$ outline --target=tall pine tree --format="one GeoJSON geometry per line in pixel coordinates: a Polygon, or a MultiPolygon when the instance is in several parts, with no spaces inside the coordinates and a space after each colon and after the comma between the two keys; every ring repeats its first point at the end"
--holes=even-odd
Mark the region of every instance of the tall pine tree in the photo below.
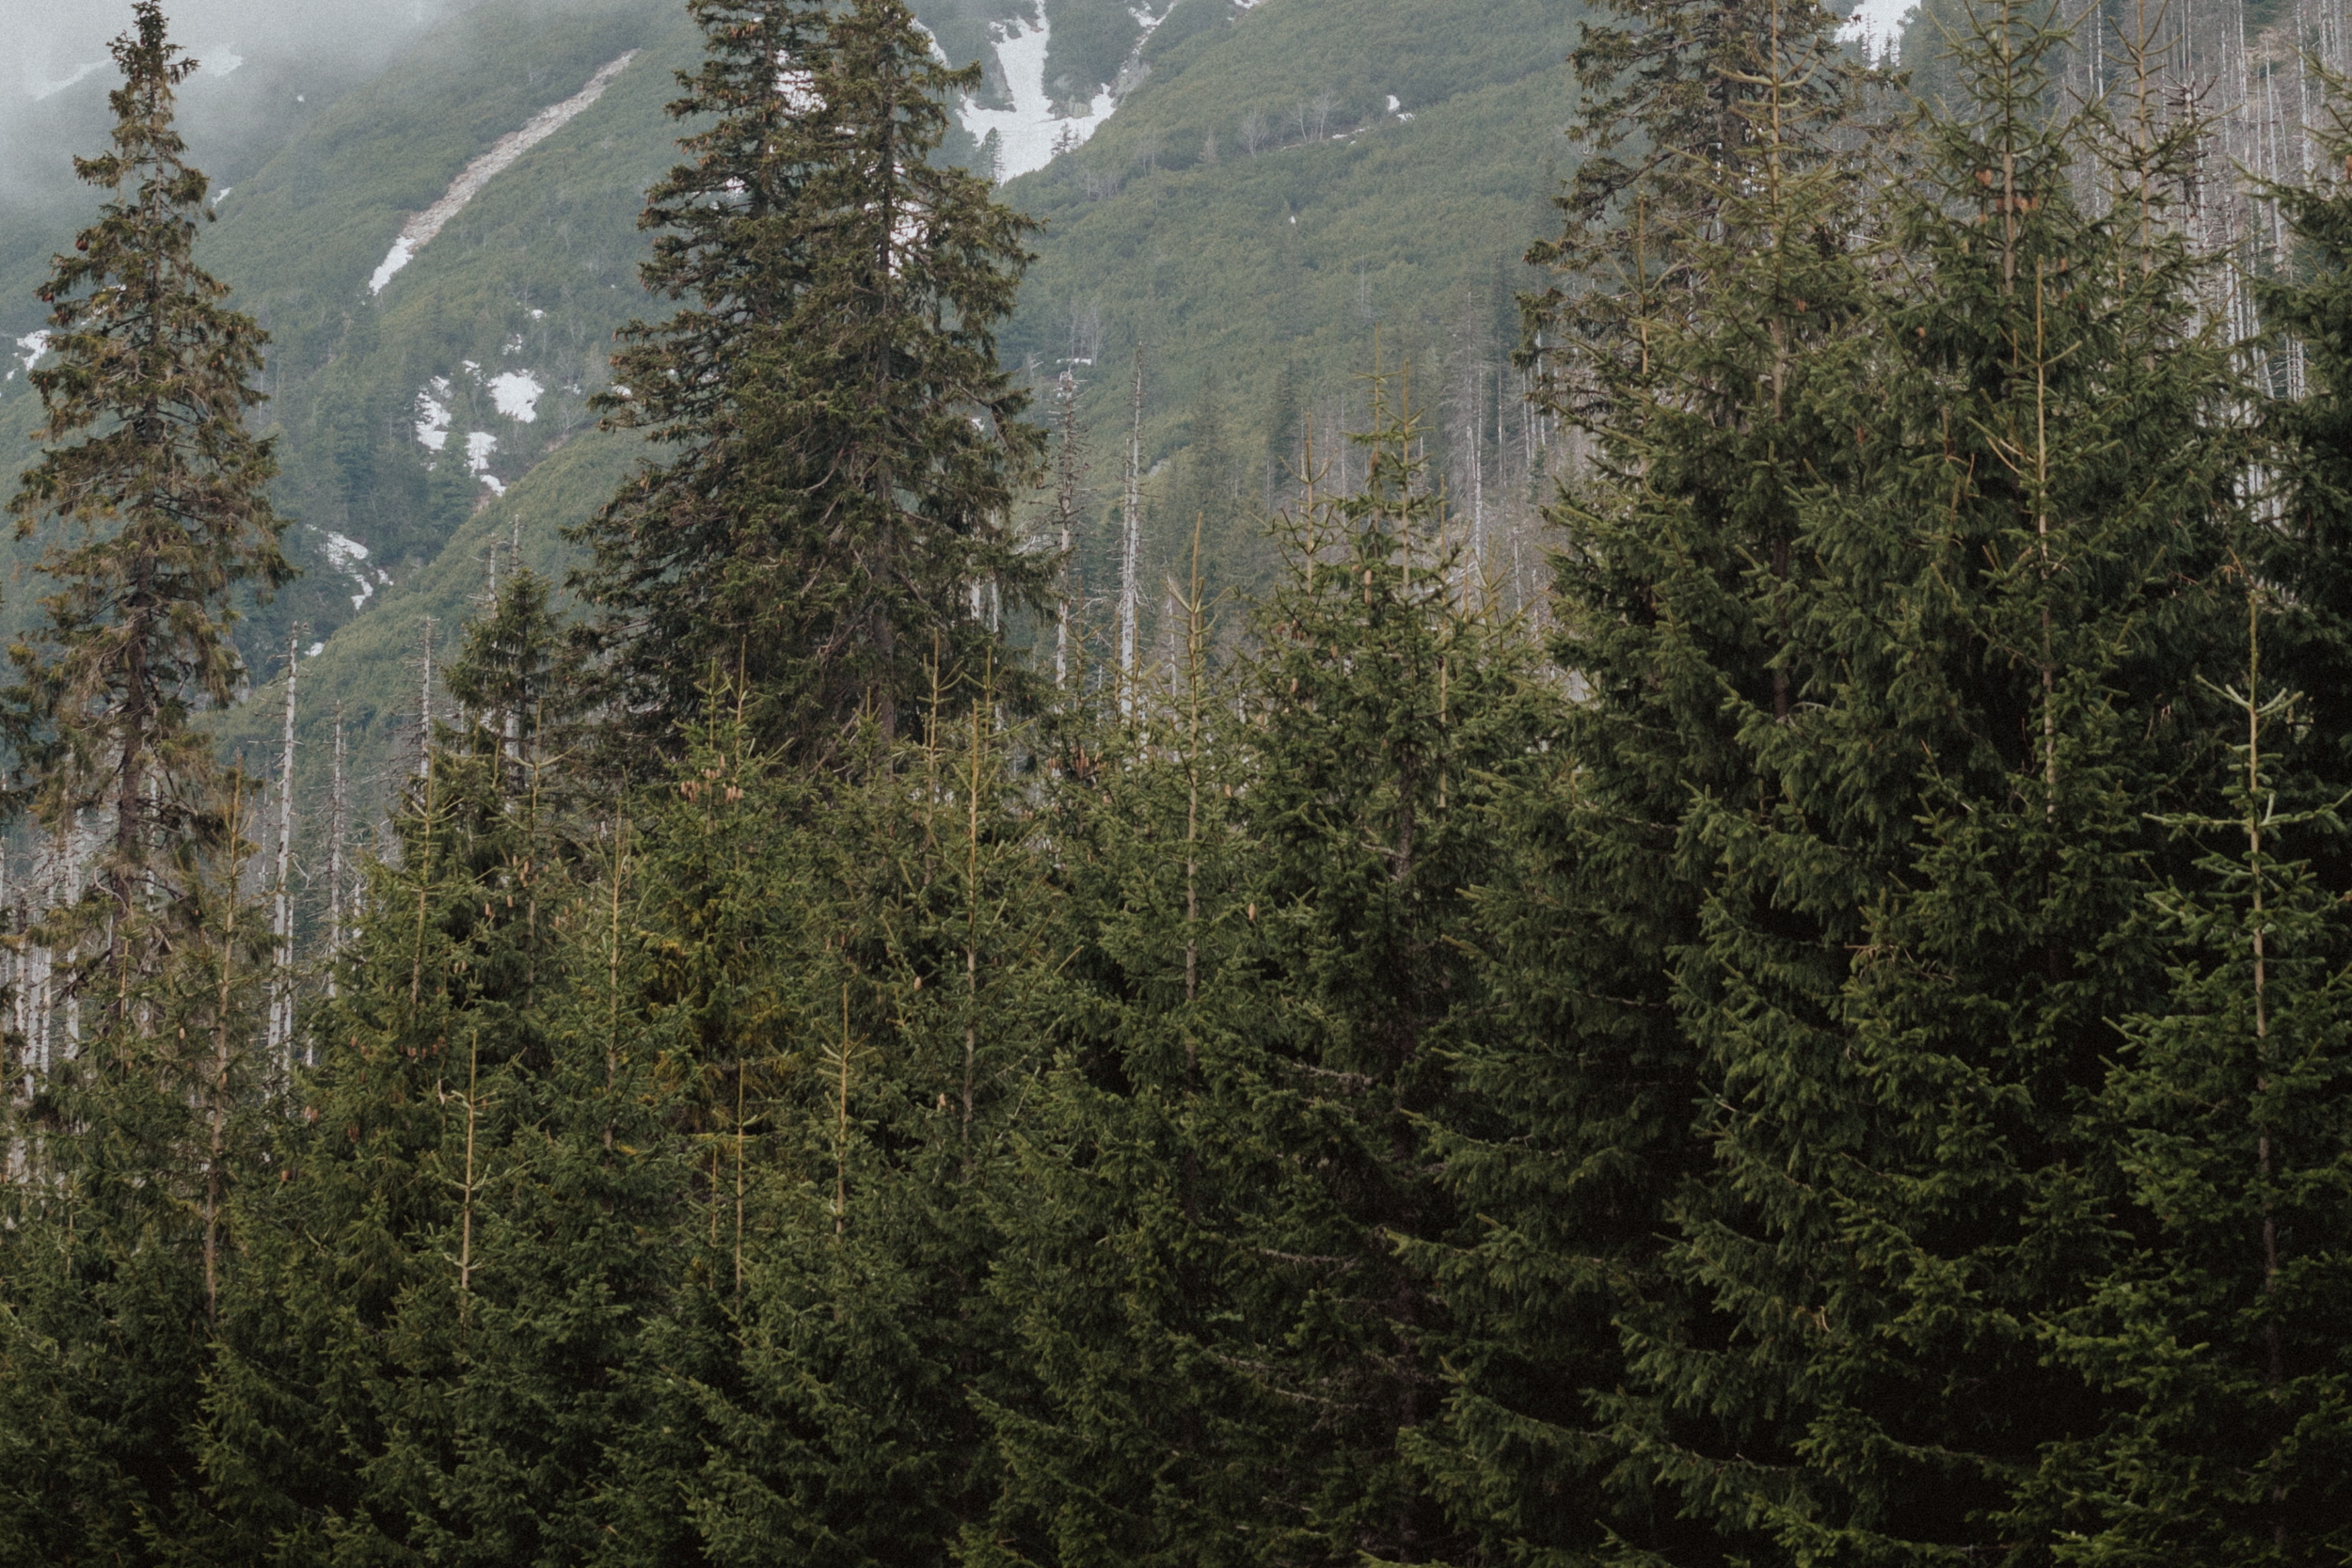
{"type": "Polygon", "coordinates": [[[243,903],[243,781],[220,774],[195,715],[228,703],[243,668],[229,634],[239,594],[270,590],[289,574],[264,487],[276,469],[268,443],[246,430],[264,337],[193,259],[207,186],[174,126],[175,89],[197,67],[170,42],[159,7],[143,0],[112,52],[121,71],[112,150],[75,167],[109,198],[43,285],[58,362],[35,372],[48,445],[9,502],[21,539],[45,533],[43,616],[10,652],[19,677],[5,700],[18,789],[67,877],[24,939],[48,949],[62,1003],[32,1039],[36,1127],[0,1232],[0,1423],[9,1433],[0,1485],[0,1560],[155,1561],[208,1535],[194,1433],[213,1321],[236,1252],[225,1231],[227,1206],[253,1151],[252,1111],[276,1074],[253,1055],[262,923],[243,903]]]}
{"type": "Polygon", "coordinates": [[[1867,309],[1861,250],[1871,234],[1858,160],[1867,86],[1844,61],[1826,13],[1803,8],[1642,0],[1596,12],[1578,49],[1587,156],[1562,198],[1563,235],[1531,253],[1559,282],[1525,303],[1538,397],[1589,443],[1549,514],[1559,531],[1553,656],[1581,692],[1535,779],[1495,803],[1509,853],[1494,868],[1471,933],[1489,1011],[1461,1045],[1461,1074],[1475,1098],[1440,1139],[1449,1185],[1482,1228],[1435,1267],[1465,1323],[1447,1422],[1416,1448],[1466,1529],[1492,1553],[1551,1564],[1619,1549],[1703,1558],[1722,1545],[1646,1465],[1626,1463],[1614,1405],[1632,1378],[1623,1324],[1694,1311],[1690,1288],[1664,1272],[1660,1237],[1678,1193],[1702,1178],[1705,1149],[1690,1136],[1691,1106],[1701,1099],[1699,1053],[1675,1006],[1675,967],[1699,935],[1721,849],[1705,833],[1706,802],[1752,799],[1762,785],[1745,731],[1792,722],[1808,675],[1794,617],[1812,564],[1800,546],[1805,493],[1851,466],[1853,437],[1818,409],[1867,309]]]}
{"type": "Polygon", "coordinates": [[[655,739],[695,711],[697,684],[714,660],[745,690],[762,748],[832,758],[866,712],[891,736],[925,689],[936,642],[956,677],[988,659],[994,620],[970,614],[977,583],[1024,603],[1046,592],[1047,566],[1017,553],[1004,525],[1011,499],[1042,451],[1042,436],[1020,418],[1026,400],[996,362],[992,329],[1012,308],[1028,222],[993,201],[985,180],[930,162],[946,131],[947,95],[977,88],[977,74],[944,69],[901,0],[830,8],[794,3],[701,8],[712,58],[675,112],[720,111],[720,125],[686,145],[701,156],[657,189],[646,220],[675,227],[646,274],[649,286],[697,302],[661,328],[641,328],[615,366],[614,422],[655,430],[683,451],[625,488],[584,533],[596,554],[583,581],[612,662],[614,713],[654,727],[655,739]]]}
{"type": "Polygon", "coordinates": [[[1701,796],[1689,819],[1708,868],[1698,923],[1669,966],[1675,1009],[1702,1069],[1698,1129],[1712,1165],[1680,1196],[1664,1269],[1680,1297],[1624,1318],[1636,1382],[1611,1409],[1632,1465],[1728,1540],[1800,1561],[1891,1562],[2051,1550],[2063,1521],[2017,1512],[2045,1450],[2100,1424],[2102,1395],[2041,1336],[2106,1264],[2120,1190],[2115,1151],[2086,1116],[2122,1041],[2115,1022],[2166,990],[2152,895],[2173,853],[2156,819],[2182,807],[2207,747],[2219,568],[2236,525],[2246,451],[2228,348],[2195,312],[2201,260],[2161,206],[2194,125],[2146,139],[2090,110],[2053,115],[2047,66],[2064,37],[2042,8],[1986,5],[1963,46],[1963,111],[1921,122],[1919,162],[1888,196],[1894,217],[1858,334],[1836,342],[1809,384],[1804,411],[1844,458],[1817,464],[1796,494],[1786,605],[1788,699],[1725,701],[1746,784],[1701,796]],[[2083,194],[2072,179],[2087,154],[2109,188],[2083,194]]]}

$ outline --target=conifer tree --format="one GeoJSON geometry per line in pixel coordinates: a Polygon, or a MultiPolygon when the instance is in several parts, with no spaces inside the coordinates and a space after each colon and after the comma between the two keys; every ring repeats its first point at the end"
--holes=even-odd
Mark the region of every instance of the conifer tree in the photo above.
{"type": "Polygon", "coordinates": [[[1053,995],[1044,897],[995,692],[981,677],[933,690],[924,705],[924,738],[853,769],[858,782],[828,789],[824,816],[771,839],[778,858],[744,864],[734,860],[740,814],[771,818],[792,775],[773,768],[728,774],[725,804],[679,809],[679,846],[725,879],[670,876],[720,895],[697,907],[680,900],[679,956],[705,955],[697,1011],[733,1019],[746,1044],[730,1047],[755,1074],[751,1107],[764,1118],[745,1187],[743,1132],[714,1149],[712,1284],[724,1296],[725,1367],[702,1391],[709,1458],[691,1488],[693,1516],[712,1560],[946,1563],[995,1493],[996,1458],[979,1405],[1006,1400],[1024,1375],[988,1290],[1009,1137],[1028,1100],[1030,1060],[1053,995]]]}
{"type": "Polygon", "coordinates": [[[1077,706],[1058,716],[1052,754],[1060,777],[1043,830],[1057,849],[1056,887],[1073,996],[1032,1091],[1037,1109],[1010,1140],[1011,1181],[996,1204],[1005,1250],[991,1281],[1034,1391],[987,1410],[1006,1470],[996,1508],[966,1539],[974,1563],[1248,1561],[1263,1545],[1252,1535],[1270,1466],[1280,1463],[1278,1397],[1218,1351],[1235,1325],[1218,1323],[1250,1255],[1221,1221],[1254,1199],[1271,1159],[1248,1128],[1219,1115],[1265,1085],[1258,1067],[1254,848],[1235,807],[1237,788],[1251,776],[1252,733],[1237,717],[1246,688],[1207,658],[1216,630],[1196,579],[1186,605],[1184,679],[1136,723],[1077,706]]]}
{"type": "Polygon", "coordinates": [[[663,328],[643,330],[616,366],[615,421],[656,429],[686,453],[628,486],[587,531],[596,560],[584,579],[616,670],[615,710],[666,727],[695,712],[695,684],[715,659],[747,689],[754,733],[766,748],[800,747],[804,758],[833,755],[866,710],[889,736],[926,687],[925,666],[939,642],[952,677],[986,659],[992,630],[966,613],[972,583],[991,579],[1018,605],[1044,594],[1045,567],[1013,550],[1003,519],[1041,449],[1041,435],[1019,419],[1026,400],[994,360],[993,328],[1012,305],[1028,222],[993,201],[986,181],[930,163],[946,129],[946,96],[977,87],[977,75],[944,69],[900,0],[863,0],[848,7],[707,7],[700,14],[713,51],[699,90],[677,112],[719,107],[725,116],[648,208],[648,222],[684,220],[647,275],[650,286],[701,301],[663,328]],[[744,71],[771,71],[764,99],[744,71]],[[753,178],[739,196],[725,181],[753,178]]]}
{"type": "Polygon", "coordinates": [[[582,674],[565,641],[547,579],[516,563],[493,597],[486,612],[469,626],[460,658],[448,672],[445,685],[469,723],[461,742],[465,753],[498,758],[497,787],[507,800],[526,802],[542,827],[557,829],[566,822],[565,808],[579,806],[582,793],[596,793],[580,759],[582,674]]]}
{"type": "Polygon", "coordinates": [[[337,990],[310,1022],[318,1067],[278,1144],[280,1180],[251,1193],[242,1216],[252,1257],[208,1403],[205,1460],[222,1507],[253,1558],[479,1561],[627,1560],[633,1549],[658,1553],[683,1527],[676,1509],[630,1495],[659,1386],[641,1359],[674,1277],[681,1175],[657,1046],[637,1000],[640,956],[628,842],[618,827],[558,815],[541,775],[564,761],[540,748],[538,718],[561,695],[564,675],[540,581],[519,571],[468,636],[451,683],[469,694],[468,729],[442,729],[396,820],[400,861],[371,866],[367,908],[341,960],[337,990]]]}
{"type": "MultiPolygon", "coordinates": [[[[2352,1419],[2341,1366],[2345,1267],[2343,1107],[2344,939],[2338,905],[2347,847],[2336,812],[2347,782],[2344,674],[2348,480],[2344,468],[2345,259],[2352,251],[2352,202],[2336,182],[2270,192],[2287,214],[2302,254],[2296,274],[2259,285],[2266,316],[2301,348],[2310,391],[2261,409],[2278,491],[2268,524],[2240,533],[2231,586],[2244,594],[2237,667],[2221,685],[2219,780],[2166,822],[2203,852],[2155,894],[2163,931],[2175,942],[2166,1004],[2127,1018],[2115,1069],[2088,1119],[2092,1135],[2123,1149],[2116,1245],[2078,1305],[2050,1317],[2050,1346],[2110,1400],[2106,1421],[2048,1452],[2021,1512],[2068,1529],[2086,1563],[2314,1561],[2344,1553],[2343,1480],[2352,1419]]],[[[2344,151],[2340,125],[2327,145],[2344,151]]]]}
{"type": "Polygon", "coordinates": [[[1474,888],[1497,876],[1502,847],[1491,804],[1533,777],[1549,705],[1516,627],[1488,619],[1470,589],[1458,522],[1431,490],[1407,376],[1375,378],[1361,485],[1310,516],[1295,581],[1266,602],[1255,685],[1267,707],[1247,813],[1268,859],[1263,962],[1276,1121],[1263,1132],[1290,1169],[1252,1225],[1254,1243],[1283,1275],[1250,1334],[1279,1370],[1268,1381],[1277,1393],[1333,1402],[1295,1444],[1300,1529],[1335,1559],[1433,1560],[1467,1544],[1411,1461],[1412,1443],[1441,1418],[1441,1368],[1464,1326],[1431,1275],[1433,1248],[1463,1243],[1469,1219],[1437,1174],[1430,1127],[1461,1110],[1454,1062],[1486,1002],[1466,952],[1474,888]]]}
{"type": "Polygon", "coordinates": [[[275,469],[268,444],[246,432],[263,337],[193,259],[207,186],[173,125],[175,89],[196,67],[169,41],[159,8],[143,0],[112,53],[121,71],[112,150],[75,167],[110,197],[43,285],[58,362],[35,372],[48,445],[9,502],[21,539],[49,531],[40,622],[9,651],[19,675],[5,703],[21,781],[15,796],[72,870],[63,902],[40,913],[28,936],[53,954],[66,1027],[42,1039],[27,1180],[10,1183],[0,1250],[0,1561],[160,1561],[210,1537],[194,1431],[213,1323],[234,1256],[225,1211],[252,1153],[254,1111],[272,1085],[252,1053],[266,927],[240,888],[251,800],[236,773],[222,777],[192,716],[228,702],[242,668],[229,632],[238,594],[273,588],[288,575],[264,487],[275,469]]]}
{"type": "Polygon", "coordinates": [[[2248,583],[2246,666],[2225,690],[2240,726],[2215,808],[2173,815],[2167,824],[2208,847],[2194,873],[2155,895],[2179,943],[2166,1010],[2126,1020],[2119,1060],[2087,1122],[2121,1148],[2123,1233],[2077,1307],[2050,1315],[2048,1342],[2112,1402],[2106,1421],[2047,1449],[2019,1513],[2073,1538],[2072,1558],[2087,1563],[2321,1561],[2352,1548],[2345,1503],[2352,1465],[2352,1398],[2343,1364],[2352,1257],[2344,1241],[2352,1200],[2343,1155],[2352,1145],[2352,1043],[2345,1023],[2352,987],[2341,903],[2296,850],[2343,834],[2332,806],[2282,810],[2270,749],[2297,728],[2298,694],[2267,689],[2262,655],[2265,591],[2248,583]]]}
{"type": "Polygon", "coordinates": [[[102,822],[86,911],[49,945],[96,960],[111,982],[151,972],[174,900],[174,852],[217,822],[209,739],[189,727],[194,712],[229,702],[243,666],[229,634],[239,593],[271,590],[290,575],[265,487],[276,471],[270,442],[246,429],[266,335],[225,303],[228,288],[197,266],[193,252],[207,187],[173,125],[174,89],[197,66],[168,41],[160,8],[141,0],[133,30],[113,45],[125,82],[109,99],[117,118],[111,152],[75,162],[78,174],[113,196],[40,292],[52,306],[54,363],[31,374],[46,413],[40,437],[51,444],[8,503],[21,539],[53,530],[40,570],[56,584],[31,636],[9,650],[19,679],[8,694],[9,725],[22,760],[24,798],[53,833],[102,822]]]}
{"type": "Polygon", "coordinates": [[[1620,1329],[1629,1315],[1688,1311],[1687,1288],[1662,1272],[1660,1239],[1679,1189],[1699,1178],[1704,1149],[1688,1135],[1700,1064],[1675,1006],[1675,962],[1694,940],[1721,850],[1704,837],[1702,801],[1747,800],[1760,786],[1743,729],[1790,722],[1807,675],[1794,617],[1810,563],[1799,546],[1805,493],[1851,465],[1852,430],[1820,415],[1823,387],[1837,384],[1867,304],[1860,252],[1871,233],[1857,160],[1868,88],[1841,59],[1827,13],[1775,5],[1642,3],[1597,9],[1578,51],[1588,155],[1562,198],[1563,236],[1530,252],[1561,281],[1525,303],[1539,400],[1589,436],[1590,465],[1569,475],[1549,515],[1559,531],[1553,657],[1581,688],[1540,783],[1498,803],[1509,851],[1482,893],[1474,940],[1492,1011],[1462,1046],[1461,1071],[1474,1106],[1438,1140],[1456,1198],[1483,1217],[1484,1233],[1434,1267],[1466,1318],[1446,1424],[1415,1449],[1466,1528],[1492,1551],[1554,1562],[1610,1545],[1670,1554],[1721,1549],[1644,1465],[1623,1464],[1609,1408],[1631,1378],[1620,1329]]]}
{"type": "Polygon", "coordinates": [[[2018,1512],[2045,1449],[2102,1424],[2102,1394],[2040,1336],[2108,1265],[2120,1184],[2113,1148],[2085,1116],[2122,1042],[2113,1023],[2166,990],[2153,904],[2172,854],[2160,830],[2210,741],[2200,673],[2215,669],[2216,575],[2236,526],[2246,450],[2227,349],[2193,311],[2201,258],[2165,220],[2161,195],[2194,127],[2144,140],[2087,112],[2052,115],[2044,66],[2063,38],[2044,11],[1990,5],[1963,44],[1964,113],[1922,122],[1919,163],[1892,193],[1889,259],[1864,306],[1868,332],[1836,343],[1812,378],[1805,413],[1850,452],[1798,492],[1787,607],[1788,702],[1725,702],[1749,785],[1698,800],[1690,828],[1711,863],[1693,934],[1670,963],[1676,1011],[1700,1063],[1699,1127],[1712,1166],[1680,1195],[1664,1271],[1681,1296],[1621,1317],[1638,1382],[1609,1406],[1634,1468],[1742,1550],[1862,1563],[2049,1549],[2065,1521],[2018,1512]],[[2087,150],[2112,187],[2082,198],[2070,177],[2087,150]]]}
{"type": "MultiPolygon", "coordinates": [[[[633,321],[622,330],[612,389],[598,400],[610,425],[644,431],[667,448],[589,528],[598,550],[598,590],[613,606],[609,619],[578,634],[598,652],[616,652],[685,630],[708,592],[660,617],[654,585],[673,568],[724,559],[740,522],[729,500],[741,482],[740,385],[730,365],[754,327],[786,319],[807,268],[797,253],[777,251],[768,221],[796,207],[803,172],[783,139],[786,124],[806,100],[778,88],[780,63],[803,55],[821,17],[805,0],[689,0],[688,11],[704,34],[704,58],[666,110],[674,119],[703,121],[677,144],[688,158],[649,189],[639,228],[655,231],[640,277],[648,292],[682,305],[660,324],[633,321]]],[[[644,658],[621,663],[608,702],[624,709],[664,696],[669,710],[684,711],[704,666],[689,656],[682,675],[663,676],[644,658]]],[[[647,721],[661,739],[666,719],[647,721]]]]}
{"type": "MultiPolygon", "coordinates": [[[[1428,1275],[1430,1247],[1463,1241],[1463,1216],[1435,1177],[1427,1126],[1454,1097],[1451,1057],[1482,1001],[1464,950],[1473,886],[1496,866],[1491,798],[1531,773],[1544,701],[1512,634],[1463,610],[1458,551],[1415,455],[1418,436],[1397,382],[1381,379],[1359,492],[1311,500],[1293,537],[1293,576],[1259,611],[1262,649],[1237,699],[1246,728],[1177,704],[1143,734],[1147,751],[1095,785],[1104,798],[1056,841],[1085,846],[1081,908],[1120,910],[1078,950],[1093,997],[1049,1084],[1038,1131],[1025,1140],[1025,1195],[997,1288],[1015,1304],[1041,1387],[1034,1409],[1005,1414],[1009,1503],[988,1560],[1246,1562],[1433,1560],[1464,1543],[1407,1457],[1408,1445],[1441,1415],[1440,1364],[1462,1329],[1428,1275]]],[[[1209,715],[1230,711],[1226,692],[1209,687],[1209,715]]]]}

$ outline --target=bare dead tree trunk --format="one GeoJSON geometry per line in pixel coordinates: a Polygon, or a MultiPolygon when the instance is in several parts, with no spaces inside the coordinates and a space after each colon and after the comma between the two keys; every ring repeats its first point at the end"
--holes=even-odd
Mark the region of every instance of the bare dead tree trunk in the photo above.
{"type": "Polygon", "coordinates": [[[422,639],[422,673],[421,686],[419,742],[416,773],[421,780],[426,775],[432,742],[431,695],[433,679],[433,634],[436,621],[428,615],[423,621],[422,639]]]}
{"type": "Polygon", "coordinates": [[[1125,467],[1122,520],[1123,532],[1119,611],[1120,641],[1120,712],[1123,718],[1134,719],[1136,710],[1137,639],[1140,533],[1140,424],[1144,392],[1143,351],[1139,344],[1135,351],[1131,401],[1131,440],[1125,467]]]}
{"type": "Polygon", "coordinates": [[[339,703],[334,716],[328,857],[328,912],[326,990],[330,999],[339,994],[335,965],[343,939],[343,886],[345,840],[349,831],[346,774],[346,740],[342,709],[339,703]]]}
{"type": "Polygon", "coordinates": [[[235,1047],[231,1026],[237,929],[243,865],[243,770],[232,775],[229,819],[230,858],[225,919],[217,952],[217,974],[212,1069],[206,1105],[207,1145],[205,1185],[202,1202],[203,1237],[202,1249],[208,1322],[217,1315],[219,1219],[225,1196],[230,1079],[235,1047]]]}
{"type": "Polygon", "coordinates": [[[1057,384],[1059,436],[1056,504],[1061,579],[1056,625],[1055,676],[1057,690],[1067,685],[1073,616],[1071,571],[1080,489],[1084,479],[1083,458],[1079,447],[1081,434],[1076,414],[1077,382],[1073,370],[1065,366],[1057,384]]]}
{"type": "Polygon", "coordinates": [[[291,876],[294,818],[294,804],[299,626],[290,633],[278,786],[278,814],[272,930],[275,941],[275,962],[267,1033],[272,1059],[290,1067],[293,1032],[293,917],[291,876]]]}

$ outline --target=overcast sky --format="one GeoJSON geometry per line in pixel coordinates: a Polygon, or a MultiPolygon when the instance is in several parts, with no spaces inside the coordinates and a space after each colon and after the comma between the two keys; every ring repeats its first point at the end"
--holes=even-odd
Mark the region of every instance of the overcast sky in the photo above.
{"type": "MultiPolygon", "coordinates": [[[[450,8],[453,0],[165,0],[173,38],[208,64],[255,53],[363,52],[408,33],[450,8]]],[[[129,27],[132,0],[0,0],[0,97],[23,100],[53,89],[83,67],[105,65],[107,40],[129,27]]]]}
{"type": "MultiPolygon", "coordinates": [[[[183,127],[200,142],[226,127],[206,106],[250,99],[233,88],[273,80],[284,90],[348,85],[438,18],[470,7],[479,0],[163,0],[172,39],[199,61],[204,71],[183,102],[183,127]],[[249,62],[269,62],[257,75],[232,85],[229,101],[202,90],[202,77],[234,73],[249,62]]],[[[119,81],[107,44],[133,22],[133,0],[0,0],[0,204],[31,191],[71,183],[66,152],[96,150],[94,146],[59,147],[59,135],[91,137],[106,91],[119,81]]]]}

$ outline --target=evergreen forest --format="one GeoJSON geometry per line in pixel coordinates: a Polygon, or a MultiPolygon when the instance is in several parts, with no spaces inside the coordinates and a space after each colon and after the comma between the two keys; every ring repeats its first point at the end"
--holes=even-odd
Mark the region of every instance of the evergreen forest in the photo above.
{"type": "MultiPolygon", "coordinates": [[[[0,1568],[2278,1568],[2352,1562],[2352,96],[2321,47],[2263,68],[2309,102],[2300,151],[2216,163],[2232,125],[2174,57],[2198,40],[2164,7],[1936,0],[1896,63],[1792,0],[1517,0],[1570,128],[1532,245],[1461,236],[1475,321],[1452,346],[1366,332],[1343,398],[1273,352],[1195,397],[1169,472],[1147,447],[1148,333],[1031,301],[1057,192],[1107,215],[1106,159],[1176,160],[1123,128],[1042,166],[1025,207],[957,109],[1009,90],[901,0],[687,0],[658,35],[609,7],[562,47],[571,114],[665,48],[669,153],[643,174],[628,298],[608,356],[567,387],[590,457],[546,462],[595,500],[533,549],[457,458],[408,477],[474,547],[462,612],[376,663],[415,703],[376,792],[304,683],[305,524],[271,406],[278,343],[203,248],[219,202],[179,117],[197,68],[158,0],[137,0],[109,58],[108,130],[78,155],[79,228],[42,266],[0,693],[0,1568]],[[296,827],[297,757],[329,774],[326,829],[296,827]]],[[[1041,71],[1209,93],[1179,69],[1248,24],[1072,5],[1041,71]]],[[[1155,192],[1259,156],[1209,130],[1155,192]]],[[[1341,95],[1298,107],[1294,151],[1357,158],[1332,144],[1341,95]]],[[[361,420],[337,506],[385,513],[361,420]]],[[[373,293],[435,234],[426,189],[373,293]]],[[[350,311],[321,367],[376,351],[350,311]]]]}

